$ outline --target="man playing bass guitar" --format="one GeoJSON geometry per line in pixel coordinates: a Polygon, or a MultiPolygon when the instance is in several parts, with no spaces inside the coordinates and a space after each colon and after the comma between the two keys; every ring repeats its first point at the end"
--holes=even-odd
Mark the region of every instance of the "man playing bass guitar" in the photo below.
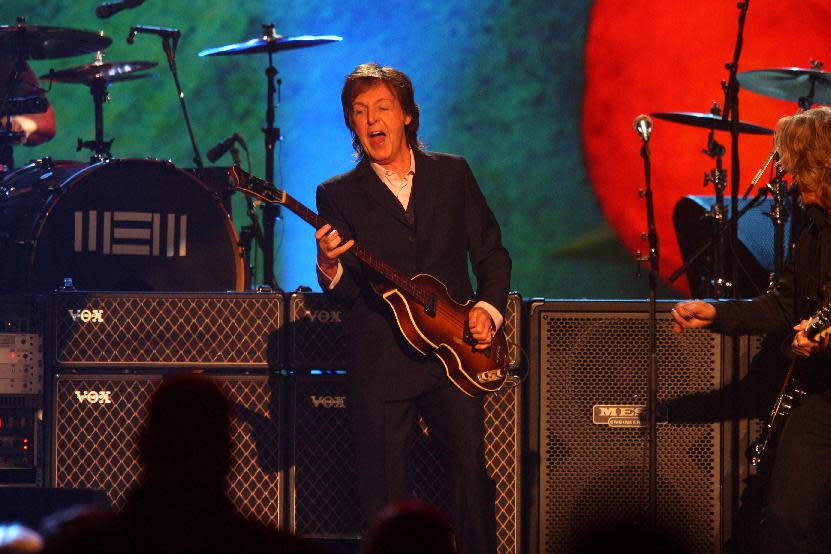
{"type": "Polygon", "coordinates": [[[809,317],[831,301],[831,108],[820,107],[780,119],[776,127],[775,142],[780,161],[789,172],[811,219],[810,224],[800,236],[789,264],[775,289],[750,301],[731,301],[714,304],[698,301],[678,303],[673,310],[676,329],[709,327],[720,332],[758,334],[791,330],[790,338],[783,346],[795,361],[794,369],[800,388],[809,393],[792,410],[785,419],[770,477],[766,515],[758,545],[741,545],[747,552],[828,552],[831,548],[827,518],[831,493],[831,358],[828,335],[818,341],[810,340],[809,317]]]}
{"type": "MultiPolygon", "coordinates": [[[[510,281],[511,260],[501,241],[501,230],[464,158],[424,151],[418,139],[419,111],[409,77],[395,69],[371,63],[358,66],[346,79],[341,96],[345,123],[351,132],[358,166],[319,185],[316,202],[321,218],[329,223],[315,232],[318,243],[317,267],[321,287],[342,305],[349,349],[347,403],[358,472],[358,490],[365,517],[372,518],[383,506],[411,495],[407,464],[407,439],[420,415],[440,448],[451,483],[453,522],[460,552],[482,554],[495,553],[494,483],[486,473],[484,453],[484,411],[481,397],[467,396],[452,385],[437,357],[418,354],[413,340],[405,336],[395,313],[379,294],[380,277],[348,251],[356,242],[404,275],[430,274],[445,285],[450,296],[458,301],[474,300],[466,315],[465,343],[457,347],[486,351],[502,322],[510,281]],[[477,280],[475,294],[469,278],[468,262],[477,280]]],[[[414,304],[402,310],[425,308],[414,304]]]]}

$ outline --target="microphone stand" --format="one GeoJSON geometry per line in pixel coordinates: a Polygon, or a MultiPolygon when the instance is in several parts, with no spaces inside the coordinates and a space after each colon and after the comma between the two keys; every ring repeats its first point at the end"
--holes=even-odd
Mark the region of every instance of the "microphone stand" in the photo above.
{"type": "Polygon", "coordinates": [[[645,237],[649,245],[649,254],[645,256],[638,256],[638,262],[649,262],[648,280],[649,284],[649,352],[648,375],[648,396],[647,409],[648,413],[649,451],[648,477],[649,483],[649,522],[651,531],[657,530],[657,419],[656,414],[658,378],[657,347],[657,287],[659,271],[659,243],[656,230],[651,183],[651,163],[647,136],[643,140],[640,154],[644,162],[645,187],[638,194],[646,200],[647,222],[648,229],[645,237]]]}
{"type": "MultiPolygon", "coordinates": [[[[729,242],[731,253],[735,253],[738,242],[738,226],[740,174],[739,153],[739,85],[737,77],[739,61],[743,45],[743,35],[745,22],[750,0],[740,0],[737,5],[739,11],[737,35],[732,62],[727,65],[729,72],[729,78],[725,88],[725,112],[722,120],[730,119],[731,147],[731,214],[729,242]]],[[[740,354],[738,336],[730,336],[732,354],[729,382],[734,383],[739,380],[740,354]]],[[[731,452],[739,452],[738,415],[730,421],[731,430],[729,437],[731,452]]],[[[739,271],[739,263],[731,258],[728,268],[732,283],[737,283],[739,271]]],[[[729,495],[733,499],[739,499],[739,486],[738,479],[731,479],[729,495]]],[[[730,475],[739,475],[739,456],[731,456],[730,475]]],[[[735,505],[730,507],[733,515],[733,528],[738,524],[738,509],[735,505]]],[[[731,297],[737,298],[738,288],[733,285],[731,297]]]]}
{"type": "Polygon", "coordinates": [[[175,82],[187,129],[194,153],[193,160],[198,169],[205,169],[200,152],[197,146],[185,101],[185,97],[179,80],[175,57],[175,52],[179,39],[178,35],[172,38],[167,36],[162,37],[163,49],[167,57],[169,67],[175,82]]]}

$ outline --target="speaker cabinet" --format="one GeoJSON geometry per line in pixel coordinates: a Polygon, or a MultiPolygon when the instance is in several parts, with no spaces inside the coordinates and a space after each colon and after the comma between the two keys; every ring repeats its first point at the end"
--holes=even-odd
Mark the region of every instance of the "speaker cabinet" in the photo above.
{"type": "MultiPolygon", "coordinates": [[[[359,536],[361,524],[346,409],[345,376],[299,374],[294,377],[292,412],[293,429],[291,529],[301,535],[324,538],[350,538],[359,536]]],[[[497,486],[496,502],[498,548],[499,554],[520,553],[520,452],[520,388],[512,388],[488,396],[485,401],[486,453],[487,467],[497,486]]],[[[429,432],[421,420],[411,434],[411,484],[415,495],[446,510],[449,505],[449,489],[436,447],[429,437],[429,432]]]]}
{"type": "MultiPolygon", "coordinates": [[[[57,488],[104,489],[114,507],[124,507],[129,489],[135,485],[141,476],[136,447],[137,435],[147,416],[148,401],[161,382],[162,376],[149,374],[123,375],[62,374],[55,377],[52,471],[52,485],[57,488]]],[[[229,496],[241,514],[256,518],[267,524],[278,525],[282,523],[283,509],[281,501],[284,482],[280,461],[281,429],[278,380],[264,376],[224,376],[212,376],[232,402],[236,415],[233,425],[233,461],[227,484],[229,496]]]]}
{"type": "MultiPolygon", "coordinates": [[[[536,546],[541,553],[579,552],[596,533],[649,523],[648,433],[638,413],[646,406],[649,351],[647,302],[543,301],[531,306],[532,389],[540,395],[534,399],[540,423],[531,449],[536,449],[540,462],[538,479],[539,511],[536,546]]],[[[712,553],[720,551],[722,538],[721,504],[722,432],[719,422],[675,423],[671,414],[668,422],[659,423],[657,438],[657,521],[659,530],[690,552],[712,553]]],[[[658,303],[658,402],[720,388],[724,354],[721,336],[705,330],[687,331],[679,335],[672,332],[669,310],[675,302],[658,303]]]]}
{"type": "MultiPolygon", "coordinates": [[[[287,344],[289,367],[297,369],[322,369],[339,370],[345,368],[346,358],[346,339],[342,324],[342,309],[321,293],[295,292],[288,299],[288,319],[287,344]]],[[[505,314],[504,329],[508,343],[508,369],[515,369],[521,364],[521,334],[522,298],[517,292],[509,293],[505,314]]]]}
{"type": "Polygon", "coordinates": [[[283,295],[275,293],[156,293],[60,292],[52,297],[52,315],[55,364],[60,367],[133,367],[174,368],[178,367],[266,369],[279,367],[280,345],[280,332],[283,320],[283,295]]]}

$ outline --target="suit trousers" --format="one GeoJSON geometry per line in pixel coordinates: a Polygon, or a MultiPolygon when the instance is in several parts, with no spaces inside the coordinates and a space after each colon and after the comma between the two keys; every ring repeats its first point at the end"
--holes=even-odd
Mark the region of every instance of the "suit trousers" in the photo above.
{"type": "Polygon", "coordinates": [[[378,397],[379,391],[373,387],[362,387],[357,381],[350,384],[347,403],[355,451],[359,494],[364,515],[370,519],[389,504],[413,496],[413,489],[409,479],[407,446],[418,416],[422,417],[429,429],[430,435],[437,443],[450,483],[452,510],[450,516],[457,538],[460,554],[496,554],[495,483],[486,472],[484,450],[484,408],[482,399],[468,397],[454,387],[446,377],[443,368],[437,363],[425,364],[425,369],[429,368],[433,385],[412,398],[390,400],[378,397]]]}

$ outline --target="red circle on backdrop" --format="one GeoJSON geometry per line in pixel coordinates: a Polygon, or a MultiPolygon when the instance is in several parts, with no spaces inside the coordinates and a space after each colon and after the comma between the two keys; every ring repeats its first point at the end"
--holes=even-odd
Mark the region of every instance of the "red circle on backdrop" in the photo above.
{"type": "MultiPolygon", "coordinates": [[[[588,173],[605,217],[631,251],[647,249],[640,236],[646,229],[646,205],[637,193],[644,183],[643,163],[640,157],[640,142],[631,125],[638,113],[681,111],[708,112],[714,100],[723,106],[724,96],[720,83],[729,77],[724,64],[732,60],[738,28],[739,11],[733,2],[676,3],[633,0],[623,5],[611,0],[597,0],[593,7],[586,39],[585,88],[581,126],[588,173]]],[[[810,0],[800,3],[798,8],[769,0],[752,0],[747,14],[739,71],[786,67],[809,67],[810,58],[826,61],[831,69],[828,34],[831,23],[831,8],[826,1],[810,0]]],[[[702,153],[707,141],[707,130],[655,119],[651,141],[652,181],[657,233],[660,241],[661,275],[664,279],[683,263],[672,223],[672,211],[676,202],[687,194],[713,194],[712,186],[703,187],[704,174],[715,166],[714,161],[702,153]]],[[[739,119],[773,129],[779,117],[796,112],[796,102],[776,100],[743,89],[739,95],[739,119]]],[[[741,135],[739,143],[741,195],[772,148],[772,136],[741,135]]],[[[716,140],[728,148],[723,163],[729,172],[731,159],[729,132],[717,132],[716,140]]],[[[690,293],[684,276],[673,285],[680,293],[690,293]]]]}

